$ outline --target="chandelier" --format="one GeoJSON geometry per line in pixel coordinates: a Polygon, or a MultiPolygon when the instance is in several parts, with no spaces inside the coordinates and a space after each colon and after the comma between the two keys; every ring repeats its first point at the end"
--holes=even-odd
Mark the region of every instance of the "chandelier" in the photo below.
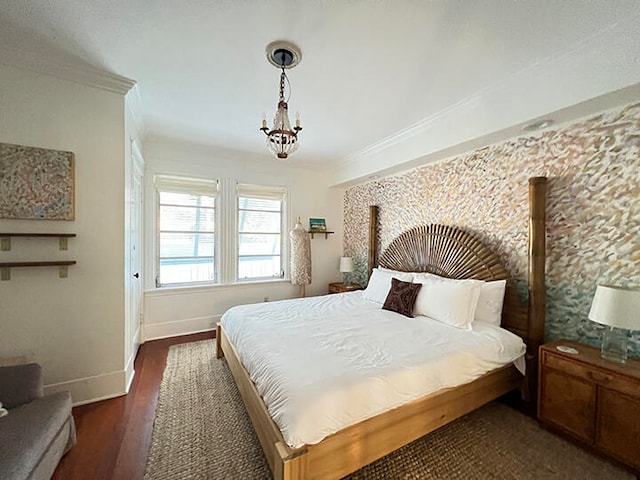
{"type": "Polygon", "coordinates": [[[301,51],[294,45],[288,42],[278,41],[268,45],[266,49],[267,58],[271,64],[281,69],[279,85],[279,99],[272,129],[268,129],[266,117],[262,121],[262,130],[266,136],[266,143],[270,151],[279,159],[285,159],[298,148],[298,132],[302,130],[300,119],[296,117],[295,126],[291,128],[288,113],[288,100],[290,96],[291,88],[285,70],[295,67],[301,61],[301,51]],[[285,86],[287,86],[289,94],[285,99],[285,86]]]}

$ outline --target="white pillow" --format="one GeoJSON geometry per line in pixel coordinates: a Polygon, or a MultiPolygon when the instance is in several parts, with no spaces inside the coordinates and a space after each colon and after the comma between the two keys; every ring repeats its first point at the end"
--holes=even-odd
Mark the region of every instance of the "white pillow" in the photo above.
{"type": "Polygon", "coordinates": [[[473,321],[483,281],[469,279],[459,280],[450,279],[427,273],[419,273],[414,275],[414,283],[423,283],[414,306],[414,315],[426,316],[458,328],[470,330],[473,321]]]}
{"type": "Polygon", "coordinates": [[[374,268],[366,288],[363,292],[363,298],[377,303],[384,304],[389,291],[391,287],[391,279],[396,278],[401,281],[410,282],[412,281],[412,274],[403,272],[399,272],[383,269],[374,268]]]}
{"type": "Polygon", "coordinates": [[[502,311],[506,286],[506,280],[497,280],[499,281],[484,282],[481,287],[480,294],[475,314],[475,321],[483,322],[498,326],[501,326],[502,311]]]}
{"type": "Polygon", "coordinates": [[[376,267],[376,269],[382,272],[394,274],[402,275],[406,274],[413,275],[413,272],[407,272],[399,271],[382,267],[376,267]]]}

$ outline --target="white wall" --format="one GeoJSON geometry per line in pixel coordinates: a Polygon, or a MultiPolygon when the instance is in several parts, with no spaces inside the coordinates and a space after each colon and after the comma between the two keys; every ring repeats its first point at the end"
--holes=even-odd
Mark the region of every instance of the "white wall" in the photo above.
{"type": "Polygon", "coordinates": [[[232,178],[245,183],[289,186],[290,195],[288,199],[291,228],[298,215],[307,226],[309,217],[321,217],[326,219],[328,229],[336,232],[327,239],[317,235],[312,241],[312,283],[307,288],[307,295],[326,295],[329,282],[341,280],[338,264],[342,251],[343,224],[342,189],[328,188],[328,173],[296,167],[296,157],[304,156],[303,148],[284,163],[266,155],[244,154],[154,137],[145,143],[145,253],[144,339],[149,339],[196,332],[213,328],[224,311],[234,305],[258,302],[295,297],[299,295],[300,287],[292,285],[288,282],[224,285],[189,288],[156,289],[154,282],[155,223],[153,177],[155,173],[176,174],[206,178],[232,178]]]}
{"type": "Polygon", "coordinates": [[[78,264],[70,267],[68,278],[60,279],[56,268],[31,268],[11,269],[11,281],[0,281],[0,358],[22,356],[42,364],[47,391],[69,389],[75,403],[122,394],[125,388],[124,359],[124,150],[125,140],[123,95],[0,64],[0,142],[72,151],[75,155],[76,220],[71,222],[52,221],[0,220],[0,232],[74,232],[78,236],[69,240],[69,251],[59,251],[56,239],[13,238],[11,252],[0,252],[0,261],[73,259],[78,264]]]}

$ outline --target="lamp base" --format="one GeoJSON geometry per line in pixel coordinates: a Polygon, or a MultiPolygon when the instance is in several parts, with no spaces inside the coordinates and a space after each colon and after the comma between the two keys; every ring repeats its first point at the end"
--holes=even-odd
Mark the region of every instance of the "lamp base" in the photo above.
{"type": "Polygon", "coordinates": [[[627,345],[628,339],[627,330],[614,327],[610,327],[610,329],[604,331],[601,352],[601,358],[619,363],[625,363],[628,357],[627,350],[627,345]]]}

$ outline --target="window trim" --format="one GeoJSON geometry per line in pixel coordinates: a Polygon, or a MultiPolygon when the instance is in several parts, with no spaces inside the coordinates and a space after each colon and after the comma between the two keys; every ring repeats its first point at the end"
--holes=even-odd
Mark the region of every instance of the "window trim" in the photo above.
{"type": "MultiPolygon", "coordinates": [[[[234,240],[235,248],[233,261],[234,265],[234,279],[235,283],[254,283],[278,281],[288,279],[288,269],[286,265],[288,258],[286,254],[288,248],[286,229],[288,214],[288,204],[287,199],[288,189],[283,186],[275,186],[251,184],[236,182],[234,200],[235,236],[234,240]],[[239,264],[240,260],[239,247],[239,237],[240,233],[239,229],[240,201],[240,197],[273,200],[280,200],[280,233],[280,276],[264,277],[239,278],[239,264]]],[[[265,232],[265,234],[272,234],[272,232],[265,232]]]]}
{"type": "Polygon", "coordinates": [[[154,176],[155,214],[156,222],[155,235],[154,276],[156,289],[209,286],[219,284],[219,215],[219,180],[213,179],[197,178],[173,175],[157,174],[154,176]],[[213,266],[213,279],[189,282],[160,283],[160,263],[161,259],[160,238],[161,231],[160,212],[161,208],[160,197],[160,191],[165,192],[207,196],[214,197],[214,225],[213,266]]]}

